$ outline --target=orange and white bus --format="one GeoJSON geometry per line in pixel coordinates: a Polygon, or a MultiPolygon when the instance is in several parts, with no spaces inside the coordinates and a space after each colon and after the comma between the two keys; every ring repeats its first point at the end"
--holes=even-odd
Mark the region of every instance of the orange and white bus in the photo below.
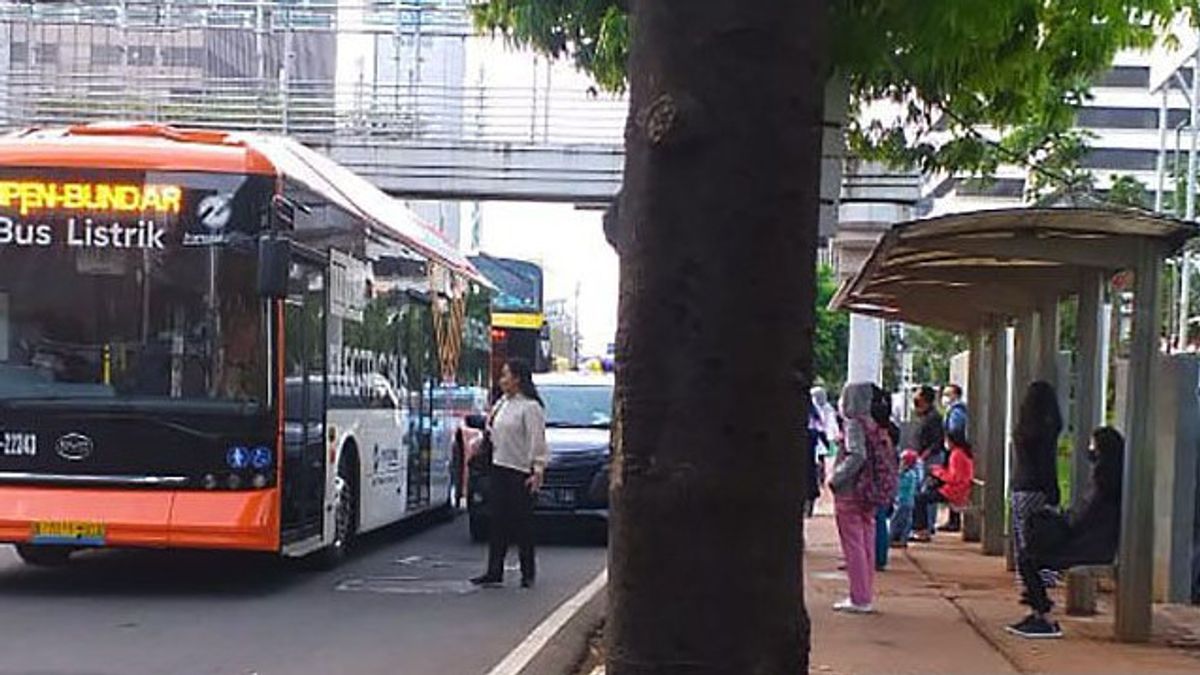
{"type": "Polygon", "coordinates": [[[339,560],[354,536],[420,512],[453,508],[460,476],[454,444],[462,416],[484,410],[488,390],[488,283],[461,254],[400,204],[342,166],[286,138],[138,124],[107,124],[22,132],[0,137],[0,542],[14,543],[24,561],[41,564],[63,563],[77,549],[92,546],[239,549],[339,560]]]}

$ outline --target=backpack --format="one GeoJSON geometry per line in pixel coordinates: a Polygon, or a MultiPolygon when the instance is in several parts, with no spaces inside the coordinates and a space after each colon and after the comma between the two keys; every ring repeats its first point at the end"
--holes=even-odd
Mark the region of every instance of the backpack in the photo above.
{"type": "Polygon", "coordinates": [[[867,455],[856,480],[856,492],[862,500],[876,506],[885,507],[892,504],[897,494],[899,477],[897,454],[886,429],[867,416],[859,419],[864,428],[867,444],[867,455]]]}

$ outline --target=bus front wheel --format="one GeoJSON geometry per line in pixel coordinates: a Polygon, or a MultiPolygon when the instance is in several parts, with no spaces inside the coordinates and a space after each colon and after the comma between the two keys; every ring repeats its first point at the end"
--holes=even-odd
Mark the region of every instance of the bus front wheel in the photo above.
{"type": "Polygon", "coordinates": [[[353,471],[349,461],[344,457],[339,463],[337,475],[334,482],[334,532],[333,539],[328,546],[316,553],[315,563],[319,569],[332,569],[343,561],[356,532],[358,496],[356,483],[353,478],[353,471]]]}
{"type": "Polygon", "coordinates": [[[72,548],[64,546],[40,546],[25,544],[16,544],[15,548],[18,555],[24,563],[35,566],[48,567],[62,566],[68,563],[72,548]]]}

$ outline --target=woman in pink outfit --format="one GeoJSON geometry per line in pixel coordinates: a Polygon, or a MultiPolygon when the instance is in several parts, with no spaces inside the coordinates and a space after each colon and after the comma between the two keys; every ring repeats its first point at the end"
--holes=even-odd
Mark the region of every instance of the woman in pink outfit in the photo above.
{"type": "MultiPolygon", "coordinates": [[[[876,510],[888,489],[886,476],[874,477],[885,463],[879,459],[886,454],[889,442],[884,431],[871,419],[872,387],[871,383],[852,383],[845,387],[840,404],[845,425],[844,437],[829,485],[834,494],[836,519],[850,587],[849,598],[834,605],[834,610],[862,614],[873,613],[873,585],[875,569],[876,510]]],[[[890,481],[893,495],[895,481],[890,481]]]]}

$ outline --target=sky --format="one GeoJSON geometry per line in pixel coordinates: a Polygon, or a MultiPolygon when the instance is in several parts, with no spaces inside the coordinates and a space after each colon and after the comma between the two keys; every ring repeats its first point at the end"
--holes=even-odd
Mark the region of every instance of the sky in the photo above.
{"type": "MultiPolygon", "coordinates": [[[[542,264],[545,275],[545,300],[568,299],[568,309],[574,310],[577,283],[579,287],[579,320],[583,355],[602,355],[615,336],[618,289],[618,258],[604,238],[602,227],[603,211],[578,209],[569,204],[542,204],[518,202],[487,202],[480,206],[482,228],[480,246],[483,251],[493,255],[531,260],[542,264]]],[[[517,51],[496,40],[477,38],[469,41],[467,55],[467,81],[473,83],[481,81],[490,86],[529,90],[536,84],[544,91],[549,67],[554,118],[569,127],[588,120],[565,112],[570,106],[554,106],[554,94],[575,99],[593,83],[568,63],[550,64],[528,52],[517,51]]],[[[471,235],[471,205],[464,205],[462,230],[465,239],[471,235]]],[[[620,123],[613,128],[613,142],[621,142],[620,123]]],[[[605,109],[611,118],[611,105],[605,109]]]]}
{"type": "MultiPolygon", "coordinates": [[[[471,240],[473,216],[477,207],[481,216],[480,250],[492,255],[537,261],[544,267],[546,303],[566,298],[568,310],[575,311],[576,286],[583,355],[603,355],[615,334],[618,285],[618,260],[602,235],[602,211],[577,209],[573,205],[512,202],[462,203],[461,208],[460,247],[474,253],[471,240]]],[[[489,122],[523,135],[515,141],[527,140],[525,133],[530,115],[546,110],[546,90],[550,90],[551,134],[586,134],[589,140],[622,143],[624,104],[601,95],[597,104],[587,97],[594,83],[567,62],[550,63],[529,51],[514,49],[500,39],[478,36],[466,39],[464,86],[482,85],[496,92],[497,108],[488,114],[489,122]],[[531,93],[537,89],[537,105],[531,93]]],[[[370,81],[373,58],[369,42],[349,36],[339,42],[338,81],[355,83],[361,75],[370,81]]],[[[540,118],[537,128],[541,131],[546,120],[540,118]]]]}
{"type": "Polygon", "coordinates": [[[481,205],[483,218],[481,249],[492,255],[530,260],[542,264],[545,276],[545,300],[568,299],[568,308],[574,309],[576,283],[579,287],[579,319],[583,355],[601,355],[614,339],[617,313],[618,258],[605,239],[602,228],[602,211],[579,210],[570,205],[509,202],[488,202],[481,205]]]}

